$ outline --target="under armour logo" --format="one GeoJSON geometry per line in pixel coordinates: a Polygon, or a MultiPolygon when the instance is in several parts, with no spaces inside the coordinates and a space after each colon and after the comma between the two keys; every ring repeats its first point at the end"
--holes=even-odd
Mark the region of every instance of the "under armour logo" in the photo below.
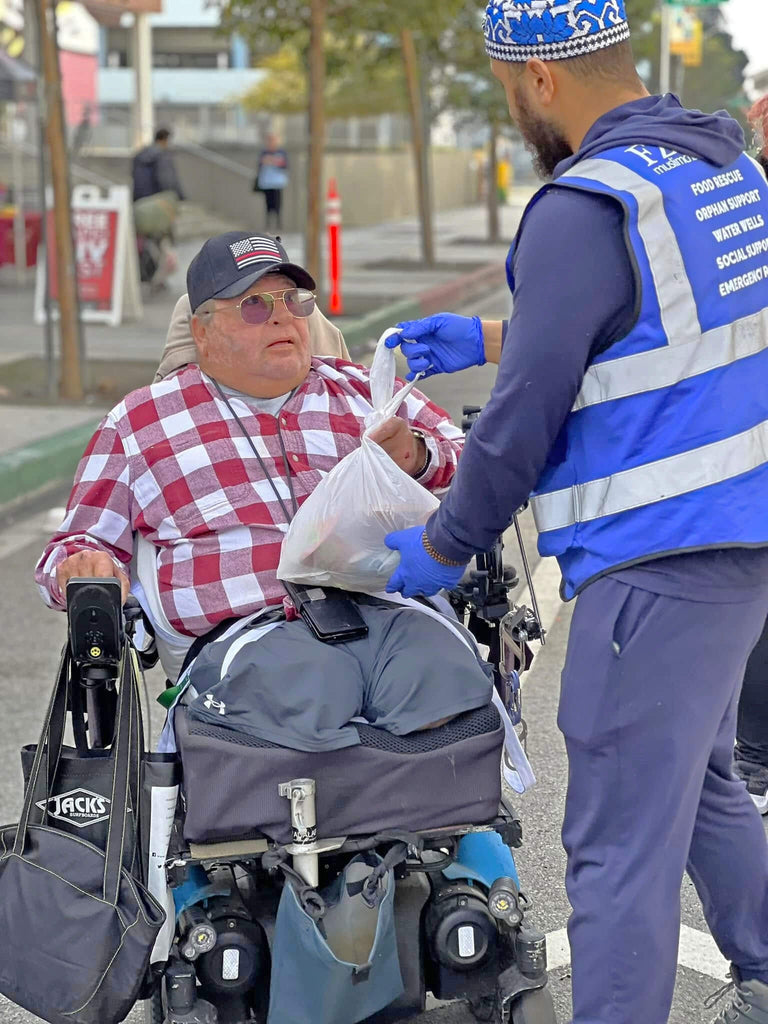
{"type": "Polygon", "coordinates": [[[206,698],[204,702],[204,707],[209,710],[213,708],[216,708],[222,716],[226,714],[226,703],[215,700],[212,694],[206,694],[206,698]]]}

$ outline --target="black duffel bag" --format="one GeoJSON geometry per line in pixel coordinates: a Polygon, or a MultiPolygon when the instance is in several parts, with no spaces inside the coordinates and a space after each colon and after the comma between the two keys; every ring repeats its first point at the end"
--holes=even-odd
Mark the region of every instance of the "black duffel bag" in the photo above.
{"type": "Polygon", "coordinates": [[[166,914],[142,883],[123,866],[124,851],[135,842],[135,815],[129,815],[130,793],[138,793],[141,761],[141,715],[136,654],[129,642],[125,644],[120,668],[117,719],[113,749],[110,823],[104,849],[60,829],[45,811],[40,824],[31,824],[32,811],[37,803],[48,809],[52,783],[60,760],[71,680],[70,649],[65,648],[29,779],[19,824],[0,828],[0,992],[15,1003],[52,1024],[117,1024],[127,1016],[139,993],[155,941],[166,914]]]}
{"type": "MultiPolygon", "coordinates": [[[[83,688],[75,678],[69,689],[69,701],[75,746],[63,744],[48,789],[48,799],[36,799],[31,811],[29,825],[42,824],[45,816],[53,827],[86,840],[105,851],[112,815],[113,749],[89,749],[84,718],[83,688]]],[[[129,784],[128,797],[128,823],[123,853],[123,865],[132,875],[137,876],[162,903],[165,890],[164,867],[171,822],[173,821],[181,777],[181,764],[176,754],[149,752],[144,749],[142,719],[140,714],[133,719],[132,728],[138,731],[140,767],[138,793],[129,784]]],[[[30,743],[20,748],[24,787],[28,786],[38,746],[30,743]]],[[[102,699],[112,696],[109,691],[103,691],[102,699]]]]}

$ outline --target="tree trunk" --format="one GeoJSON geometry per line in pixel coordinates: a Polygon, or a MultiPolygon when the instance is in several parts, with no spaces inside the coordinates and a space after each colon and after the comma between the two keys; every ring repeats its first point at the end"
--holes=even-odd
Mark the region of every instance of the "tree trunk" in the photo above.
{"type": "Polygon", "coordinates": [[[38,36],[45,88],[46,120],[46,139],[49,152],[54,201],[54,224],[56,264],[60,318],[61,368],[60,397],[71,400],[79,400],[83,398],[82,367],[80,356],[78,293],[70,198],[68,154],[65,135],[61,83],[56,35],[56,26],[53,4],[47,0],[37,0],[38,36]]]}
{"type": "Polygon", "coordinates": [[[310,29],[308,86],[309,90],[308,107],[309,149],[307,168],[307,210],[305,244],[305,266],[321,288],[322,276],[321,242],[322,220],[322,189],[325,122],[324,94],[326,70],[324,39],[326,16],[326,0],[310,0],[310,29]]]}
{"type": "Polygon", "coordinates": [[[417,195],[421,234],[422,261],[425,266],[434,266],[435,260],[431,205],[429,191],[428,158],[428,148],[425,144],[425,133],[424,116],[417,60],[413,36],[411,30],[403,29],[401,33],[401,43],[407,84],[413,153],[417,184],[417,195]]]}
{"type": "Polygon", "coordinates": [[[498,169],[497,151],[498,147],[498,125],[492,120],[489,126],[490,130],[489,145],[487,192],[488,231],[488,241],[497,243],[500,239],[499,208],[499,195],[497,183],[498,169]]]}

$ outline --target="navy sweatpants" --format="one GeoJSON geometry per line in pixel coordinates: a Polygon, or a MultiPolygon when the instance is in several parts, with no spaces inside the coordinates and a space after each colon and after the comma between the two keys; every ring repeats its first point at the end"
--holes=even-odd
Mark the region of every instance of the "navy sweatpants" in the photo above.
{"type": "Polygon", "coordinates": [[[566,885],[573,912],[568,926],[572,954],[573,1024],[663,1024],[668,1020],[675,980],[680,921],[680,887],[687,869],[703,903],[707,922],[723,954],[741,969],[744,977],[768,981],[768,846],[760,819],[744,787],[731,773],[738,698],[746,661],[766,621],[768,589],[746,590],[743,603],[700,603],[651,593],[607,577],[590,584],[576,602],[563,675],[558,723],[564,735],[569,759],[569,778],[563,840],[568,856],[566,885]]]}

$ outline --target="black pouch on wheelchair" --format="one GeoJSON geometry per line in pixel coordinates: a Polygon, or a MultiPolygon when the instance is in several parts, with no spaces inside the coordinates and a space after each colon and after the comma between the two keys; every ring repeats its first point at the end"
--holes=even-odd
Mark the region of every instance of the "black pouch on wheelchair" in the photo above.
{"type": "MultiPolygon", "coordinates": [[[[72,578],[67,586],[68,643],[60,671],[67,675],[67,709],[70,713],[75,746],[60,745],[55,763],[48,766],[49,777],[46,798],[35,800],[30,811],[30,824],[53,823],[59,831],[85,839],[104,851],[115,814],[123,814],[123,808],[115,806],[112,790],[115,752],[113,734],[118,697],[113,685],[106,684],[116,676],[126,647],[120,586],[118,579],[72,578]],[[86,687],[90,688],[90,701],[86,717],[86,687]],[[94,749],[94,734],[101,737],[94,749]]],[[[122,863],[125,868],[141,879],[161,902],[168,901],[162,872],[181,779],[181,765],[177,755],[146,752],[140,700],[131,719],[131,748],[138,752],[138,763],[127,792],[128,827],[125,836],[122,863]]],[[[25,789],[37,754],[37,745],[27,745],[20,750],[25,789]]]]}
{"type": "MultiPolygon", "coordinates": [[[[30,774],[19,824],[0,828],[0,993],[52,1024],[114,1024],[125,1019],[138,996],[157,937],[167,917],[142,883],[125,868],[124,852],[135,823],[127,813],[130,793],[138,794],[140,766],[138,668],[133,649],[125,647],[122,660],[112,770],[109,811],[110,825],[104,849],[64,830],[47,811],[51,804],[53,779],[58,772],[71,675],[69,648],[65,650],[30,774]],[[43,824],[32,824],[32,811],[43,809],[43,824]]],[[[101,803],[79,803],[80,813],[100,817],[101,803]]]]}
{"type": "MultiPolygon", "coordinates": [[[[122,815],[122,808],[114,806],[112,790],[114,767],[114,749],[88,749],[84,742],[85,729],[75,727],[74,734],[79,741],[74,747],[63,743],[47,796],[34,802],[30,812],[30,824],[42,824],[45,818],[59,830],[86,840],[104,851],[114,812],[122,815]]],[[[165,858],[165,850],[157,848],[158,830],[152,828],[153,818],[173,818],[181,776],[181,766],[177,755],[144,751],[141,715],[132,724],[132,736],[139,748],[139,771],[135,785],[129,786],[127,810],[129,822],[122,861],[124,867],[149,885],[152,867],[158,870],[165,858]]],[[[25,792],[37,751],[37,743],[20,748],[25,792]]],[[[72,681],[72,717],[83,715],[76,693],[77,681],[72,681]]],[[[154,885],[151,891],[159,897],[159,887],[154,885]]]]}
{"type": "Polygon", "coordinates": [[[376,854],[368,853],[354,857],[335,881],[319,895],[296,879],[287,880],[280,899],[273,941],[268,1024],[354,1024],[389,1005],[403,992],[394,921],[394,872],[392,866],[376,854]]]}

